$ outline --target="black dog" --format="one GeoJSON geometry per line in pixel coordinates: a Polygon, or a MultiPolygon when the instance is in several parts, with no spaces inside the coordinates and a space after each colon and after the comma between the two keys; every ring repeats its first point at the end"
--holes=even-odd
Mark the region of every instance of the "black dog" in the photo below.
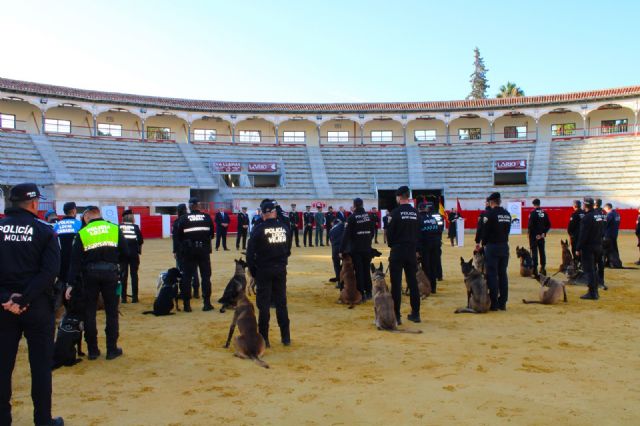
{"type": "Polygon", "coordinates": [[[247,268],[247,263],[242,259],[234,260],[236,268],[234,275],[229,282],[226,287],[221,298],[217,301],[222,305],[220,309],[221,313],[225,312],[227,308],[235,308],[238,297],[240,291],[245,291],[247,284],[245,269],[247,268]]]}
{"type": "Polygon", "coordinates": [[[66,312],[59,324],[54,349],[53,365],[52,368],[56,369],[63,366],[73,366],[82,360],[76,357],[85,355],[82,351],[82,337],[84,321],[84,312],[85,308],[84,297],[80,286],[74,286],[69,301],[65,303],[66,312]]]}
{"type": "Polygon", "coordinates": [[[161,273],[158,279],[157,294],[152,311],[146,311],[142,314],[152,314],[156,316],[160,316],[173,315],[172,311],[175,305],[176,310],[179,311],[178,300],[179,286],[182,275],[179,269],[175,268],[171,268],[163,273],[161,273]]]}

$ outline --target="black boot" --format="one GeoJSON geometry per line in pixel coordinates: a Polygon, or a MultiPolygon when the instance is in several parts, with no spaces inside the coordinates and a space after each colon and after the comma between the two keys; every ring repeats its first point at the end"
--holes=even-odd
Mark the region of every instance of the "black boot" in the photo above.
{"type": "Polygon", "coordinates": [[[183,302],[183,311],[186,312],[192,312],[192,309],[190,305],[190,299],[185,299],[183,302]]]}
{"type": "Polygon", "coordinates": [[[193,287],[193,298],[197,298],[196,299],[200,298],[199,287],[193,287]]]}
{"type": "Polygon", "coordinates": [[[204,301],[202,310],[206,312],[206,311],[210,311],[214,309],[212,305],[211,306],[210,298],[204,298],[204,301]]]}
{"type": "Polygon", "coordinates": [[[407,319],[411,321],[416,323],[420,323],[421,321],[420,314],[418,313],[413,313],[413,312],[407,316],[407,319]]]}
{"type": "Polygon", "coordinates": [[[286,346],[290,346],[291,342],[290,335],[290,331],[288,326],[284,328],[281,328],[281,340],[283,345],[286,346]]]}

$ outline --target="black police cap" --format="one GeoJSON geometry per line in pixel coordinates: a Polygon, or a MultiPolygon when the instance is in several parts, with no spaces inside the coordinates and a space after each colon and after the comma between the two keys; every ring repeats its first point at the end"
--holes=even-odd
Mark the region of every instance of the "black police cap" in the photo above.
{"type": "Polygon", "coordinates": [[[405,185],[400,187],[399,187],[396,192],[396,196],[401,196],[408,195],[410,191],[409,187],[405,185]]]}
{"type": "Polygon", "coordinates": [[[198,197],[191,197],[189,200],[189,204],[191,205],[198,204],[200,201],[198,197]]]}
{"type": "Polygon", "coordinates": [[[353,200],[353,205],[356,207],[362,207],[363,205],[363,201],[362,199],[358,197],[353,200]]]}
{"type": "Polygon", "coordinates": [[[534,206],[540,206],[540,200],[536,198],[536,199],[533,200],[532,203],[534,206]]]}
{"type": "Polygon", "coordinates": [[[489,201],[497,201],[501,200],[501,194],[498,192],[494,192],[486,199],[489,201]]]}
{"type": "Polygon", "coordinates": [[[76,203],[74,202],[68,202],[63,205],[63,209],[64,213],[68,213],[72,210],[77,208],[76,203]]]}
{"type": "Polygon", "coordinates": [[[242,210],[247,210],[247,207],[242,207],[242,210]]]}
{"type": "Polygon", "coordinates": [[[40,191],[35,183],[22,183],[18,184],[11,188],[10,195],[10,201],[15,202],[22,201],[26,201],[38,198],[39,199],[46,199],[41,195],[40,191]]]}
{"type": "Polygon", "coordinates": [[[123,216],[128,215],[132,215],[135,213],[130,209],[128,209],[123,211],[123,216]]]}
{"type": "Polygon", "coordinates": [[[590,197],[585,197],[587,198],[584,198],[583,202],[585,206],[593,206],[595,202],[594,203],[594,199],[590,197]]]}
{"type": "Polygon", "coordinates": [[[269,213],[276,209],[276,204],[271,200],[266,200],[261,203],[260,208],[263,213],[269,213]]]}
{"type": "Polygon", "coordinates": [[[92,205],[86,207],[85,212],[95,211],[99,211],[100,210],[99,207],[92,205]]]}

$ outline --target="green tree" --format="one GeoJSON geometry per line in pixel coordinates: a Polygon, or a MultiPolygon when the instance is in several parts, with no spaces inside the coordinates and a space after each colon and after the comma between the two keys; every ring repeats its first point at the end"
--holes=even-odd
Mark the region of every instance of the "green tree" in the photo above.
{"type": "Polygon", "coordinates": [[[486,93],[489,86],[486,74],[488,70],[485,66],[484,59],[480,55],[479,47],[474,48],[474,71],[471,75],[470,81],[472,86],[472,90],[467,99],[486,99],[487,97],[486,93]]]}
{"type": "Polygon", "coordinates": [[[514,83],[509,81],[504,85],[500,86],[499,92],[495,97],[499,98],[521,97],[525,95],[524,91],[514,83]]]}

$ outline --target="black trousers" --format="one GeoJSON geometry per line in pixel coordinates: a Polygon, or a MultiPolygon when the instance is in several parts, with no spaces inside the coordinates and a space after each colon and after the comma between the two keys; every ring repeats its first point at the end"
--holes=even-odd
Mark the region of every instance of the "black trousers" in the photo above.
{"type": "Polygon", "coordinates": [[[374,230],[374,240],[375,244],[378,244],[378,230],[377,226],[374,230]]]}
{"type": "Polygon", "coordinates": [[[105,307],[106,321],[106,326],[105,330],[107,347],[107,351],[114,351],[117,347],[117,342],[119,335],[118,298],[116,292],[119,277],[117,272],[95,271],[85,271],[83,274],[84,289],[86,298],[85,321],[85,339],[89,352],[98,352],[96,317],[98,294],[102,294],[105,307]]]}
{"type": "Polygon", "coordinates": [[[410,304],[412,309],[412,313],[419,314],[420,308],[420,296],[417,285],[416,273],[417,269],[416,247],[403,245],[392,247],[389,259],[389,266],[391,285],[391,290],[396,317],[400,319],[400,313],[402,293],[402,274],[404,270],[406,280],[410,293],[410,304]]]}
{"type": "Polygon", "coordinates": [[[197,273],[199,268],[202,288],[202,295],[204,300],[210,299],[212,290],[211,287],[211,268],[210,253],[203,251],[200,253],[190,253],[189,255],[185,255],[184,260],[183,278],[180,285],[180,290],[184,301],[191,300],[191,285],[193,280],[197,278],[197,273]]]}
{"type": "MultiPolygon", "coordinates": [[[[182,273],[184,278],[185,268],[184,255],[178,255],[177,253],[176,258],[176,266],[182,273]]],[[[193,291],[197,291],[200,287],[200,281],[197,272],[197,268],[195,273],[192,278],[191,283],[191,284],[193,291]]]]}
{"type": "Polygon", "coordinates": [[[307,239],[309,247],[313,247],[313,239],[312,241],[313,233],[313,227],[308,225],[307,224],[304,228],[303,237],[303,241],[305,248],[307,245],[307,239]]]}
{"type": "Polygon", "coordinates": [[[219,249],[220,244],[221,240],[222,242],[223,249],[227,250],[227,229],[221,226],[216,231],[216,250],[219,249]]]}
{"type": "Polygon", "coordinates": [[[292,222],[291,226],[292,234],[295,241],[296,248],[297,247],[299,247],[299,230],[297,224],[293,224],[292,222]]]}
{"type": "Polygon", "coordinates": [[[534,237],[529,239],[530,246],[533,262],[534,270],[538,272],[538,265],[539,263],[542,269],[546,269],[546,259],[545,238],[537,239],[534,237]],[[538,253],[539,255],[539,262],[538,259],[538,253]]]}
{"type": "Polygon", "coordinates": [[[603,263],[602,248],[595,246],[593,247],[584,247],[581,251],[582,268],[586,276],[590,294],[598,294],[598,285],[604,282],[600,280],[600,273],[604,271],[604,267],[600,270],[598,264],[603,263]]]}
{"type": "Polygon", "coordinates": [[[505,308],[508,300],[508,281],[507,270],[509,258],[509,248],[508,243],[497,243],[495,244],[487,244],[485,247],[485,262],[487,278],[487,283],[490,295],[492,308],[505,308]]]}
{"type": "Polygon", "coordinates": [[[371,296],[372,292],[372,286],[370,266],[372,257],[370,251],[365,252],[355,251],[350,253],[353,261],[356,278],[357,289],[364,295],[371,296]]]}
{"type": "Polygon", "coordinates": [[[10,425],[12,421],[10,400],[12,393],[12,375],[17,355],[19,343],[24,334],[27,341],[31,375],[31,395],[34,407],[34,424],[46,424],[51,421],[52,377],[51,369],[53,360],[55,319],[52,303],[47,296],[41,296],[33,300],[27,311],[19,316],[0,308],[0,425],[10,425]]]}
{"type": "Polygon", "coordinates": [[[139,282],[138,273],[140,261],[140,256],[136,253],[135,255],[130,255],[126,261],[120,264],[120,271],[121,275],[120,278],[122,285],[122,301],[126,301],[129,273],[131,276],[131,296],[136,299],[138,298],[138,288],[139,282]]]}
{"type": "Polygon", "coordinates": [[[443,276],[442,257],[442,243],[440,240],[440,244],[438,248],[438,252],[437,271],[437,279],[439,280],[443,280],[443,276]]]}
{"type": "Polygon", "coordinates": [[[432,291],[437,291],[438,266],[441,260],[440,256],[442,241],[434,241],[427,243],[420,248],[422,259],[422,267],[430,282],[432,291]]]}
{"type": "Polygon", "coordinates": [[[240,241],[242,240],[242,249],[245,250],[246,248],[247,233],[247,228],[244,228],[240,226],[238,229],[236,237],[236,249],[239,249],[240,245],[240,241]]]}
{"type": "Polygon", "coordinates": [[[333,250],[332,251],[332,261],[336,279],[339,284],[340,277],[341,267],[341,259],[339,254],[339,250],[337,248],[333,250]]]}
{"type": "Polygon", "coordinates": [[[275,305],[277,319],[281,334],[282,339],[289,338],[289,323],[286,292],[286,280],[287,274],[286,267],[278,268],[259,268],[256,272],[256,304],[259,311],[258,325],[259,331],[265,340],[268,340],[270,316],[270,308],[272,301],[275,305]]]}
{"type": "Polygon", "coordinates": [[[576,249],[577,239],[575,236],[570,236],[569,240],[570,240],[571,249],[571,253],[573,257],[573,258],[576,262],[580,262],[580,255],[579,257],[576,253],[576,249]]]}

